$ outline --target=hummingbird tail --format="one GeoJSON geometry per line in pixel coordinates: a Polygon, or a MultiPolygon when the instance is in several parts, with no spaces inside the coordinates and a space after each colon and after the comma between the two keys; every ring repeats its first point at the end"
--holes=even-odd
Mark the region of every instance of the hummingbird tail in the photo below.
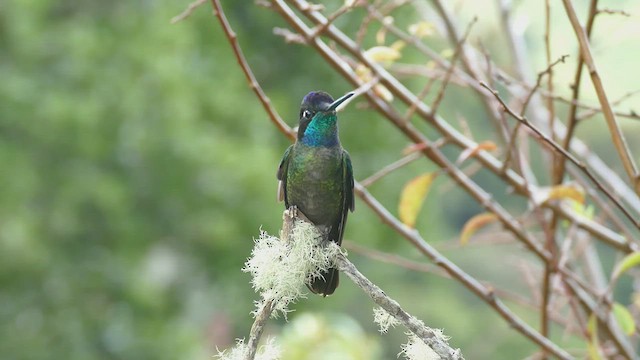
{"type": "Polygon", "coordinates": [[[322,273],[322,277],[314,279],[308,287],[313,293],[320,295],[325,296],[333,294],[339,283],[339,271],[335,268],[331,268],[327,271],[322,273]]]}

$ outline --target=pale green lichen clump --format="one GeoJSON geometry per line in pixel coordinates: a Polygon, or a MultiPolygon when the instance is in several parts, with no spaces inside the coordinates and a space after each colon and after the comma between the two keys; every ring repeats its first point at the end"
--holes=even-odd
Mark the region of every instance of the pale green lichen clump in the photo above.
{"type": "Polygon", "coordinates": [[[389,329],[389,328],[397,326],[400,322],[394,317],[381,307],[379,307],[374,309],[374,322],[379,325],[379,331],[382,333],[386,333],[389,329]]]}
{"type": "Polygon", "coordinates": [[[402,354],[406,359],[411,360],[437,360],[441,359],[439,355],[426,344],[418,337],[412,333],[408,333],[409,340],[406,344],[402,345],[402,350],[399,355],[402,354]]]}
{"type": "Polygon", "coordinates": [[[256,309],[260,310],[266,300],[273,300],[273,317],[280,313],[286,316],[289,304],[306,295],[303,285],[320,276],[321,272],[331,268],[335,257],[340,250],[337,246],[321,246],[322,236],[313,224],[300,220],[295,220],[287,242],[261,231],[260,237],[255,240],[255,245],[251,256],[245,264],[243,271],[251,273],[253,286],[256,291],[261,294],[262,300],[256,303],[256,309]]]}
{"type": "MultiPolygon", "coordinates": [[[[243,339],[238,339],[235,345],[231,350],[219,351],[216,357],[219,360],[245,360],[247,354],[248,348],[243,339]]],[[[264,345],[260,347],[260,348],[256,354],[254,360],[276,360],[280,358],[280,350],[274,343],[273,339],[268,339],[264,345]]]]}

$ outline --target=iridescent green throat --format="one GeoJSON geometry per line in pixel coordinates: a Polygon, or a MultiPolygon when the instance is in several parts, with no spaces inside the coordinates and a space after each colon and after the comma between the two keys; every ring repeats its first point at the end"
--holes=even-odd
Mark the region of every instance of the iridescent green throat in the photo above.
{"type": "Polygon", "coordinates": [[[336,145],[339,143],[338,137],[337,118],[335,112],[328,113],[318,112],[314,116],[305,130],[302,139],[299,141],[308,146],[323,146],[328,147],[336,145]]]}

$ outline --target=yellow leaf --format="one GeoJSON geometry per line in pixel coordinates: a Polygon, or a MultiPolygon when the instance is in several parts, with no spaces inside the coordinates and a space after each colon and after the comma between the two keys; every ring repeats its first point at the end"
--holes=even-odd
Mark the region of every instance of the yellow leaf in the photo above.
{"type": "Polygon", "coordinates": [[[397,50],[399,53],[406,45],[406,43],[405,42],[401,40],[396,40],[391,46],[391,48],[397,50]]]}
{"type": "Polygon", "coordinates": [[[631,336],[635,333],[635,322],[632,315],[626,307],[616,302],[615,302],[612,309],[614,317],[626,335],[631,336]]]}
{"type": "MultiPolygon", "coordinates": [[[[384,44],[385,42],[386,35],[387,31],[387,28],[388,27],[384,26],[380,28],[376,34],[376,43],[380,45],[384,44]]],[[[390,16],[386,16],[383,20],[383,24],[387,25],[388,26],[392,24],[393,24],[394,18],[390,16]]]]}
{"type": "Polygon", "coordinates": [[[381,63],[389,63],[393,62],[401,57],[401,55],[399,51],[393,48],[386,46],[375,46],[365,51],[364,56],[370,60],[374,62],[381,63]]]}
{"type": "Polygon", "coordinates": [[[413,24],[408,27],[408,30],[410,34],[419,38],[420,38],[432,35],[434,32],[434,28],[433,24],[430,23],[425,21],[422,21],[417,23],[413,24]]]}
{"type": "Polygon", "coordinates": [[[427,173],[416,177],[408,182],[404,187],[401,194],[399,205],[399,218],[404,224],[410,227],[415,227],[417,216],[429,191],[431,185],[437,173],[427,173]]]}
{"type": "Polygon", "coordinates": [[[453,56],[454,52],[452,49],[448,48],[441,51],[441,56],[445,58],[449,58],[453,56]]]}
{"type": "Polygon", "coordinates": [[[492,222],[496,221],[499,218],[493,213],[486,212],[474,216],[466,222],[463,228],[460,239],[461,245],[465,245],[468,243],[469,239],[476,231],[492,222]]]}
{"type": "Polygon", "coordinates": [[[386,33],[386,29],[385,27],[381,27],[376,33],[376,43],[380,45],[384,44],[385,43],[386,33]]]}
{"type": "Polygon", "coordinates": [[[588,359],[593,360],[602,360],[602,358],[599,347],[599,342],[597,330],[598,330],[598,322],[596,317],[593,312],[588,319],[587,326],[587,330],[590,336],[590,340],[587,344],[587,350],[589,355],[588,359]]]}
{"type": "Polygon", "coordinates": [[[640,265],[640,252],[634,252],[624,257],[616,267],[613,274],[613,278],[616,279],[621,275],[627,271],[632,268],[640,265]]]}
{"type": "Polygon", "coordinates": [[[587,345],[588,359],[591,360],[602,360],[602,356],[600,354],[598,347],[598,345],[591,342],[590,341],[587,345]]]}
{"type": "Polygon", "coordinates": [[[492,141],[483,141],[473,148],[468,148],[463,151],[458,158],[456,162],[458,165],[467,159],[476,155],[479,151],[483,150],[488,151],[493,151],[497,149],[497,145],[492,141]]]}
{"type": "Polygon", "coordinates": [[[575,184],[567,184],[565,185],[559,185],[550,187],[540,188],[537,193],[533,194],[533,199],[536,204],[541,204],[545,203],[550,200],[559,200],[570,199],[580,203],[584,205],[585,199],[585,192],[579,185],[575,184]]]}
{"type": "Polygon", "coordinates": [[[564,198],[572,199],[580,203],[585,203],[585,196],[584,191],[580,188],[576,186],[570,185],[559,185],[551,188],[549,195],[549,200],[556,199],[566,199],[564,198]]]}

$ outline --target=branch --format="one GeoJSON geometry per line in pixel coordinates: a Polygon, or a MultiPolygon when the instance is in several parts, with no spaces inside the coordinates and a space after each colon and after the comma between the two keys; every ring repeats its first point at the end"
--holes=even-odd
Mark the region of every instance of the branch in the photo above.
{"type": "Polygon", "coordinates": [[[272,122],[291,140],[295,140],[295,134],[291,128],[287,125],[273,108],[271,102],[262,89],[256,79],[244,56],[241,48],[238,43],[236,34],[232,29],[218,0],[211,0],[212,5],[216,16],[232,48],[238,63],[242,69],[251,88],[262,103],[263,107],[269,116],[272,122]]]}
{"type": "Polygon", "coordinates": [[[495,294],[493,290],[483,285],[477,280],[465,272],[452,262],[441,254],[424,240],[417,231],[409,228],[403,224],[396,218],[363,187],[357,182],[355,188],[357,194],[381,219],[384,223],[411,242],[421,253],[430,259],[437,265],[442,268],[453,278],[460,282],[482,300],[490,306],[513,328],[540,346],[561,359],[571,359],[574,358],[547,338],[542,336],[534,329],[512,312],[495,294]]]}
{"type": "MultiPolygon", "coordinates": [[[[570,147],[571,141],[573,137],[577,123],[577,111],[584,60],[583,56],[580,52],[577,62],[577,66],[572,85],[572,99],[570,104],[569,115],[567,123],[567,132],[563,141],[563,147],[568,150],[570,147]]],[[[589,9],[589,13],[586,28],[587,37],[590,36],[597,11],[597,4],[598,0],[591,0],[589,9]]],[[[560,184],[565,171],[565,158],[558,158],[555,164],[556,166],[554,170],[554,184],[560,184]]]]}
{"type": "Polygon", "coordinates": [[[388,296],[377,286],[370,281],[361,273],[357,269],[342,253],[339,253],[336,259],[337,268],[346,275],[359,287],[379,306],[396,319],[421,340],[443,359],[464,359],[459,349],[454,349],[449,346],[446,340],[441,333],[426,326],[419,320],[408,313],[393,299],[388,296]]]}
{"type": "Polygon", "coordinates": [[[267,321],[271,316],[273,309],[273,300],[268,300],[263,303],[261,308],[256,312],[256,316],[253,324],[250,331],[249,341],[247,343],[248,348],[245,354],[244,360],[253,360],[257,351],[259,342],[263,332],[265,326],[267,321]]]}
{"type": "Polygon", "coordinates": [[[561,154],[584,172],[591,181],[615,204],[636,227],[640,228],[640,221],[634,218],[628,211],[608,189],[603,186],[601,182],[597,179],[585,165],[565,149],[539,130],[535,125],[531,124],[526,117],[516,113],[511,109],[499,95],[497,91],[492,89],[484,83],[481,83],[481,86],[485,87],[489,92],[495,96],[505,110],[514,118],[531,130],[551,148],[561,154]]]}
{"type": "Polygon", "coordinates": [[[580,24],[572,4],[570,0],[563,0],[564,6],[579,43],[584,62],[588,69],[595,90],[597,95],[615,147],[622,161],[625,170],[636,193],[640,196],[640,177],[635,163],[631,154],[624,136],[618,124],[608,99],[591,53],[588,37],[580,24]]]}

